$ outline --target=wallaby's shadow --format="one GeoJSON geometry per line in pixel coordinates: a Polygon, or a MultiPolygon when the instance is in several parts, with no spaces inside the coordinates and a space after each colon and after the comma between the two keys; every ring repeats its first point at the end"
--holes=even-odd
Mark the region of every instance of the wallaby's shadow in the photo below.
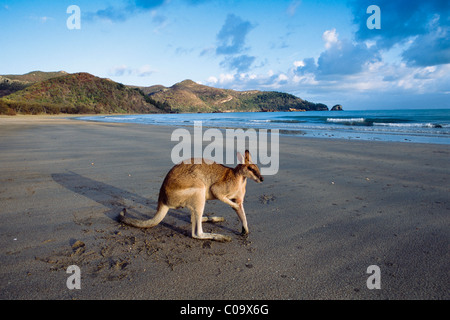
{"type": "MultiPolygon", "coordinates": [[[[118,217],[123,208],[126,207],[125,201],[129,202],[133,202],[136,206],[141,205],[146,208],[150,208],[149,212],[144,213],[134,208],[126,210],[141,219],[151,219],[156,212],[157,202],[153,200],[145,198],[135,193],[130,192],[102,182],[94,180],[71,171],[64,173],[55,173],[51,175],[54,181],[69,190],[84,196],[108,208],[104,214],[109,218],[115,221],[119,221],[118,217]]],[[[167,214],[173,217],[190,224],[190,213],[172,209],[167,214]]],[[[185,235],[190,235],[190,232],[167,223],[161,221],[160,225],[168,228],[178,233],[185,235]]],[[[224,226],[218,226],[221,228],[233,232],[234,231],[224,226]]]]}

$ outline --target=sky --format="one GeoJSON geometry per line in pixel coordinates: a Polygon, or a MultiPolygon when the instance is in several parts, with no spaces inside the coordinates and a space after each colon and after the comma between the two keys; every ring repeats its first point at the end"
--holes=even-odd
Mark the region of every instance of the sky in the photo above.
{"type": "Polygon", "coordinates": [[[338,103],[348,110],[419,108],[450,108],[450,2],[446,0],[368,0],[351,1],[265,0],[101,0],[97,1],[85,0],[0,0],[0,74],[22,74],[36,70],[47,71],[86,72],[128,85],[147,86],[159,84],[166,86],[188,79],[210,86],[239,90],[262,90],[288,92],[308,101],[325,103],[330,107],[338,103]],[[80,10],[73,10],[72,4],[80,10]]]}

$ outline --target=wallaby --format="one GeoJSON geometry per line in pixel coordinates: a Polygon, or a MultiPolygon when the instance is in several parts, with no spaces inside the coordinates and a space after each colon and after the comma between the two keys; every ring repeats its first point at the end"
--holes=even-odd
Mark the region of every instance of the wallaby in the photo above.
{"type": "Polygon", "coordinates": [[[231,241],[231,237],[212,233],[204,233],[202,229],[202,222],[214,222],[225,221],[219,217],[202,217],[206,201],[217,199],[229,205],[234,209],[242,223],[242,234],[246,235],[249,231],[243,204],[246,189],[247,177],[258,183],[262,182],[263,178],[257,165],[252,162],[250,153],[246,149],[244,158],[238,151],[237,156],[240,163],[234,169],[206,159],[201,159],[201,163],[196,164],[195,159],[186,160],[176,165],[168,172],[160,189],[156,215],[150,220],[139,220],[125,216],[126,208],[120,214],[120,221],[129,225],[142,228],[148,228],[153,227],[160,223],[166,215],[169,209],[174,209],[187,206],[191,213],[192,237],[198,239],[210,239],[220,241],[231,241]]]}

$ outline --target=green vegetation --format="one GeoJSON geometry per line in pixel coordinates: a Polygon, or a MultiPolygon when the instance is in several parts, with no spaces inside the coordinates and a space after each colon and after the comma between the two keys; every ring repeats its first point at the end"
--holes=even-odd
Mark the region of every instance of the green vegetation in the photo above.
{"type": "Polygon", "coordinates": [[[262,92],[255,94],[243,99],[243,104],[249,109],[255,109],[259,111],[281,111],[302,110],[306,111],[317,110],[317,111],[328,110],[327,106],[323,104],[318,104],[306,101],[287,93],[277,92],[262,92]]]}
{"type": "Polygon", "coordinates": [[[150,97],[157,101],[167,103],[171,108],[171,112],[221,112],[244,111],[292,111],[301,110],[305,111],[316,110],[329,110],[326,105],[309,102],[290,94],[272,91],[236,91],[228,89],[219,89],[198,84],[190,80],[185,80],[168,88],[161,86],[154,86],[142,89],[144,92],[148,92],[150,97]]]}
{"type": "Polygon", "coordinates": [[[29,86],[35,83],[57,77],[67,75],[67,73],[63,71],[57,72],[48,72],[35,71],[22,75],[8,75],[0,76],[0,98],[2,97],[24,89],[29,86]]]}
{"type": "Polygon", "coordinates": [[[156,101],[149,96],[144,93],[140,88],[134,88],[143,98],[146,102],[165,112],[165,113],[169,113],[171,112],[171,108],[169,104],[165,101],[164,102],[156,101]]]}
{"type": "Polygon", "coordinates": [[[19,81],[30,84],[42,81],[61,76],[67,75],[68,73],[63,71],[55,72],[54,72],[33,71],[23,75],[4,75],[4,77],[14,81],[19,81]]]}
{"type": "Polygon", "coordinates": [[[61,112],[64,113],[71,113],[62,111],[58,106],[48,103],[19,102],[0,99],[0,114],[11,115],[16,115],[17,113],[22,114],[30,114],[34,115],[39,114],[57,114],[61,112]]]}
{"type": "Polygon", "coordinates": [[[11,94],[0,99],[1,105],[0,113],[9,114],[17,113],[26,114],[34,114],[45,113],[49,114],[66,113],[73,114],[90,113],[94,114],[103,113],[157,113],[163,111],[155,106],[141,91],[129,88],[122,84],[114,82],[110,80],[98,78],[87,73],[77,73],[57,77],[35,83],[29,86],[24,89],[11,94]]]}
{"type": "Polygon", "coordinates": [[[19,81],[11,81],[10,79],[4,78],[0,76],[0,97],[8,95],[15,92],[26,88],[30,84],[19,81]]]}
{"type": "Polygon", "coordinates": [[[36,71],[23,75],[8,75],[0,76],[0,114],[12,115],[17,114],[55,114],[64,113],[68,114],[149,113],[178,113],[254,111],[293,111],[328,110],[326,105],[309,102],[290,94],[272,91],[238,91],[227,89],[220,89],[198,84],[190,80],[185,80],[168,88],[160,85],[148,87],[132,87],[106,79],[99,78],[87,73],[68,74],[64,72],[45,72],[36,71]]]}

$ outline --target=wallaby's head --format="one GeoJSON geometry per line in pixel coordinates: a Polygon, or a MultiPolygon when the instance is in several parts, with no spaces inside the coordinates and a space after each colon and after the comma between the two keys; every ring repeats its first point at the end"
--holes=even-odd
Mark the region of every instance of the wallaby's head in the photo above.
{"type": "Polygon", "coordinates": [[[241,164],[238,165],[239,171],[244,177],[249,178],[253,180],[258,183],[261,183],[264,179],[261,175],[260,171],[257,165],[252,162],[250,153],[247,149],[245,152],[245,157],[243,157],[238,151],[237,155],[238,159],[241,164]]]}

